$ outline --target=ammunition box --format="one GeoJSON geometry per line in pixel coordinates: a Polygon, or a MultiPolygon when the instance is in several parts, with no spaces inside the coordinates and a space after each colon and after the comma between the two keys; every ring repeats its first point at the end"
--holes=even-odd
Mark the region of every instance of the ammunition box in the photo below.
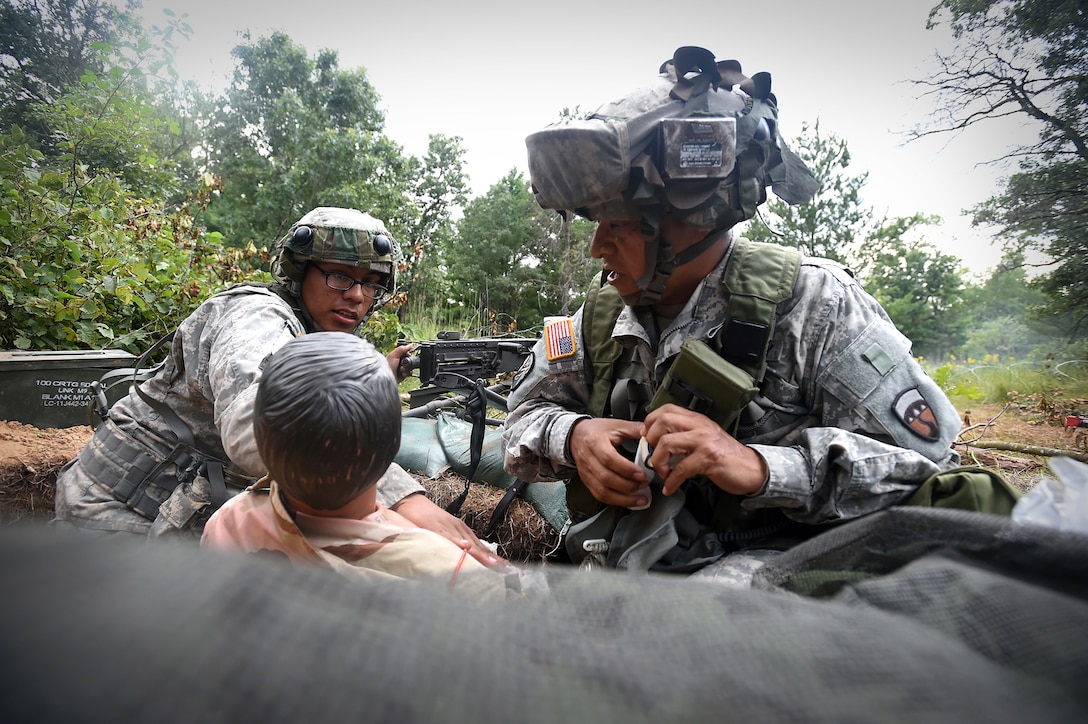
{"type": "Polygon", "coordinates": [[[137,357],[123,350],[100,350],[52,351],[0,351],[0,419],[25,423],[41,429],[92,425],[89,384],[98,379],[108,370],[133,365],[137,357]]]}

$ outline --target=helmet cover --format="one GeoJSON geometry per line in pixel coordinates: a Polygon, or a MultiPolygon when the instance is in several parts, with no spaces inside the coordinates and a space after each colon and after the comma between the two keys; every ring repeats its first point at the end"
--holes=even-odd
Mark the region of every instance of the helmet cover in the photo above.
{"type": "Polygon", "coordinates": [[[675,266],[692,261],[703,250],[678,257],[659,233],[661,218],[667,214],[698,228],[720,233],[755,215],[769,185],[786,203],[803,203],[815,194],[819,186],[801,159],[789,151],[779,133],[777,100],[771,92],[771,75],[759,72],[749,79],[735,60],[716,61],[709,50],[692,46],[679,47],[672,58],[661,65],[657,80],[599,108],[585,120],[563,120],[527,137],[531,186],[539,205],[565,213],[572,212],[594,221],[624,219],[639,220],[646,243],[647,268],[638,283],[644,294],[628,303],[649,304],[656,302],[675,266]]]}
{"type": "Polygon", "coordinates": [[[391,293],[395,290],[398,247],[383,222],[368,214],[355,209],[332,207],[318,207],[307,213],[295,223],[277,245],[272,272],[274,277],[296,295],[301,294],[301,283],[305,273],[306,261],[324,261],[344,264],[375,272],[380,275],[379,283],[391,293]]]}
{"type": "Polygon", "coordinates": [[[778,131],[778,108],[767,72],[747,78],[736,60],[716,61],[706,49],[687,46],[677,49],[673,58],[662,64],[657,80],[600,107],[586,120],[563,120],[532,134],[526,140],[533,193],[542,207],[574,212],[592,220],[658,217],[667,212],[696,227],[711,230],[725,229],[754,216],[758,205],[765,201],[768,184],[787,203],[802,203],[812,197],[819,187],[802,161],[788,150],[778,131]]]}

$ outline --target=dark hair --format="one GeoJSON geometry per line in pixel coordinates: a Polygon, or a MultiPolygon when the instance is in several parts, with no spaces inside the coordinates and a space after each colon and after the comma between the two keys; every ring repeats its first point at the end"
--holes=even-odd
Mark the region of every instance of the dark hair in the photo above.
{"type": "Polygon", "coordinates": [[[269,357],[255,399],[254,430],[258,451],[269,472],[284,491],[310,507],[321,510],[335,510],[347,504],[380,479],[399,450],[401,438],[401,409],[398,388],[387,361],[370,343],[344,332],[317,332],[292,339],[269,357]]]}

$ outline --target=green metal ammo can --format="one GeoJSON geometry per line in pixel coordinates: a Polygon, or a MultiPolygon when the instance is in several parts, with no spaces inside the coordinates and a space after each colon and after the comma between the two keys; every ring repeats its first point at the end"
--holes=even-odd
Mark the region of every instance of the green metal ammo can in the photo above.
{"type": "Polygon", "coordinates": [[[92,425],[89,385],[109,370],[134,365],[136,357],[126,351],[106,349],[101,350],[47,351],[26,351],[16,350],[0,351],[0,419],[21,422],[42,429],[92,425]]]}

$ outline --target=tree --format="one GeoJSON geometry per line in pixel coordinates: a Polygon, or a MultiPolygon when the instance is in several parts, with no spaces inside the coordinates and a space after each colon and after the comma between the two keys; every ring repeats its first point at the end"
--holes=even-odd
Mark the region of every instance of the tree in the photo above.
{"type": "Polygon", "coordinates": [[[384,116],[377,107],[379,97],[362,69],[340,69],[336,52],[325,48],[309,58],[305,47],[293,41],[286,33],[281,32],[237,45],[232,52],[238,63],[227,94],[212,101],[214,106],[207,114],[206,142],[199,150],[208,171],[222,180],[222,191],[201,217],[211,231],[219,231],[233,247],[252,243],[269,248],[295,220],[312,208],[323,205],[358,208],[383,220],[394,234],[417,223],[419,212],[411,199],[413,163],[400,147],[382,134],[384,116]]]}
{"type": "Polygon", "coordinates": [[[587,250],[593,224],[574,221],[568,234],[561,216],[539,206],[520,172],[512,170],[483,196],[469,202],[457,227],[457,233],[446,253],[451,296],[457,304],[481,310],[487,327],[492,331],[530,330],[540,326],[545,316],[568,313],[584,291],[591,273],[587,250]]]}
{"type": "Polygon", "coordinates": [[[791,143],[820,184],[820,191],[808,202],[794,206],[772,196],[761,213],[763,224],[757,218],[746,223],[743,236],[754,241],[767,241],[800,249],[806,254],[834,259],[846,264],[858,241],[863,238],[872,220],[872,211],[861,204],[860,192],[869,174],[850,175],[847,170],[851,162],[851,155],[845,141],[833,135],[822,136],[818,120],[813,126],[803,123],[801,135],[791,143]]]}
{"type": "Polygon", "coordinates": [[[589,251],[597,224],[576,216],[563,216],[553,211],[545,211],[534,216],[538,254],[541,258],[541,265],[548,277],[541,291],[542,298],[553,300],[559,305],[548,309],[548,313],[567,317],[582,304],[589,284],[599,276],[600,264],[590,257],[589,251]]]}
{"type": "Polygon", "coordinates": [[[48,140],[48,125],[27,112],[33,107],[55,102],[66,92],[78,84],[86,70],[101,74],[106,60],[101,50],[104,44],[114,46],[134,35],[136,22],[130,10],[122,10],[104,0],[0,0],[0,25],[4,30],[0,35],[0,127],[7,128],[19,124],[29,135],[28,140],[36,146],[48,140]]]}
{"type": "Polygon", "coordinates": [[[164,196],[181,188],[167,161],[158,155],[155,142],[173,131],[173,126],[148,94],[142,67],[159,49],[141,42],[135,55],[117,54],[111,46],[99,45],[101,73],[86,69],[78,82],[55,98],[28,105],[27,114],[42,120],[41,131],[53,141],[48,154],[39,149],[37,140],[18,126],[0,133],[0,196],[6,200],[0,211],[0,347],[26,349],[73,349],[111,346],[138,352],[150,341],[176,326],[209,290],[240,280],[241,254],[225,256],[194,226],[188,203],[167,206],[164,196]]]}
{"type": "Polygon", "coordinates": [[[400,303],[399,308],[401,321],[406,322],[408,307],[418,310],[442,308],[447,304],[449,295],[446,274],[445,252],[454,237],[455,230],[452,218],[455,209],[463,207],[467,200],[467,178],[464,172],[464,150],[461,145],[462,138],[430,135],[428,151],[415,178],[412,195],[419,210],[419,216],[415,223],[410,225],[402,242],[402,250],[405,256],[398,285],[408,304],[400,303]]]}
{"type": "Polygon", "coordinates": [[[485,195],[469,202],[457,227],[457,234],[445,254],[452,298],[457,304],[481,310],[481,328],[492,322],[497,332],[526,326],[520,315],[527,289],[538,293],[540,279],[534,267],[531,253],[533,234],[530,220],[535,203],[525,181],[519,172],[512,170],[508,175],[492,186],[485,195]]]}
{"type": "Polygon", "coordinates": [[[865,287],[882,305],[900,331],[912,341],[915,354],[934,359],[943,358],[962,344],[968,320],[964,312],[964,273],[957,258],[943,253],[922,238],[908,234],[912,229],[931,223],[933,218],[921,215],[908,218],[896,219],[876,229],[867,240],[859,256],[862,261],[858,273],[865,287]]]}
{"type": "Polygon", "coordinates": [[[933,121],[916,130],[914,136],[960,132],[994,119],[1018,117],[1035,122],[1040,129],[1036,142],[1013,149],[1007,156],[1020,166],[1005,182],[1004,191],[975,209],[975,222],[998,224],[1010,249],[1032,249],[1044,252],[1057,265],[1039,281],[1048,294],[1048,311],[1075,321],[1074,329],[1083,330],[1088,320],[1088,14],[1080,0],[943,0],[930,12],[929,27],[948,22],[957,47],[947,55],[937,54],[939,71],[931,77],[914,82],[935,98],[940,111],[933,121]]]}
{"type": "Polygon", "coordinates": [[[988,355],[1003,358],[1027,358],[1034,350],[1046,348],[1046,352],[1053,352],[1053,340],[1066,335],[1069,329],[1062,319],[1053,317],[1045,312],[1047,294],[1029,279],[1025,269],[1022,251],[1010,251],[982,284],[967,288],[965,296],[966,312],[970,321],[967,336],[959,354],[961,358],[983,359],[988,355]]]}

